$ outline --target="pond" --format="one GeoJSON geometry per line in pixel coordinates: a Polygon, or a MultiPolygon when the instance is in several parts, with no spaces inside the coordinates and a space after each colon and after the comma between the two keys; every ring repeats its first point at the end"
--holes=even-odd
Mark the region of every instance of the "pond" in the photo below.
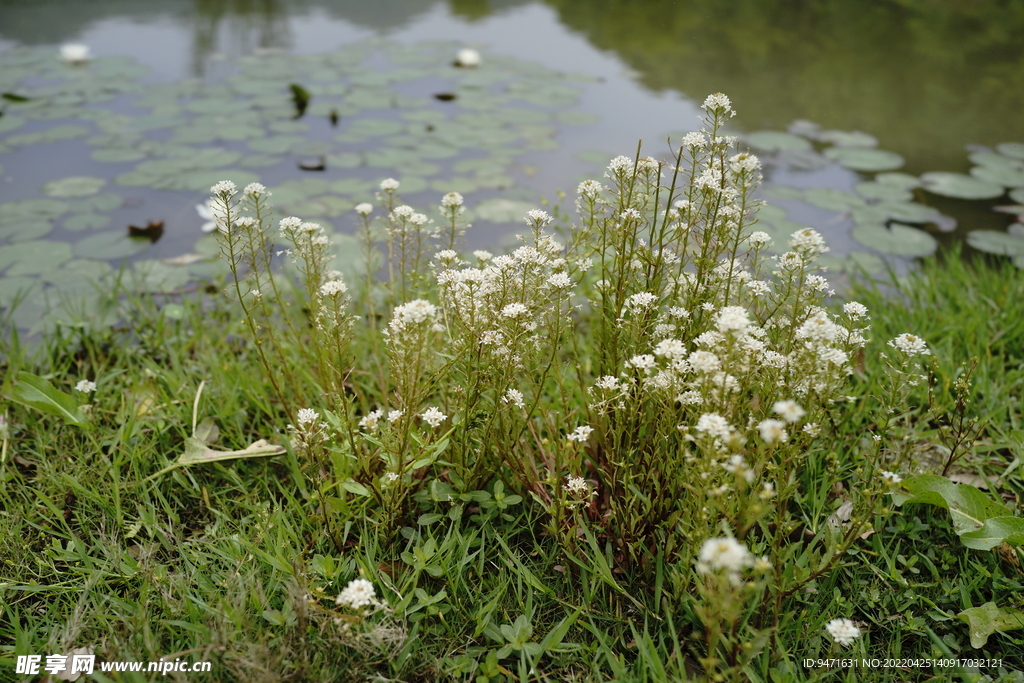
{"type": "Polygon", "coordinates": [[[196,208],[220,178],[267,184],[279,211],[332,226],[343,257],[356,225],[353,205],[373,199],[380,179],[397,177],[404,200],[422,210],[433,209],[448,190],[464,194],[475,226],[467,237],[471,247],[500,246],[514,234],[524,212],[545,200],[571,211],[576,183],[600,176],[610,157],[634,153],[641,137],[645,154],[668,157],[667,139],[699,128],[700,104],[708,93],[726,92],[738,112],[731,129],[766,162],[761,225],[783,249],[788,232],[809,224],[827,235],[832,269],[880,271],[888,259],[912,259],[966,238],[971,247],[1024,260],[1024,116],[1024,4],[897,0],[817,3],[769,1],[498,0],[298,2],[239,0],[66,2],[42,1],[0,4],[0,308],[22,298],[13,320],[25,330],[96,315],[87,283],[120,276],[142,291],[171,292],[217,273],[216,246],[196,208]],[[455,66],[457,52],[467,47],[479,52],[482,62],[473,68],[455,66]],[[62,45],[87,45],[88,56],[61,55],[62,45]]]}

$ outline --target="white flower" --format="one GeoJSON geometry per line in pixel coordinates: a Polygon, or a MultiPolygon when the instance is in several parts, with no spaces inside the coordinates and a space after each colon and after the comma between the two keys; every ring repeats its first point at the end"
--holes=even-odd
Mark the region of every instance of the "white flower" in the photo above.
{"type": "Polygon", "coordinates": [[[654,354],[659,357],[666,357],[673,360],[681,358],[686,355],[686,346],[682,341],[675,339],[664,339],[655,346],[654,350],[654,354]]]}
{"type": "Polygon", "coordinates": [[[78,64],[83,63],[92,58],[90,49],[87,45],[81,44],[67,44],[60,47],[61,58],[66,62],[70,64],[78,64]]]}
{"type": "Polygon", "coordinates": [[[726,306],[718,314],[716,320],[716,325],[719,331],[723,332],[744,332],[751,324],[749,319],[747,310],[741,306],[726,306]]]}
{"type": "Polygon", "coordinates": [[[705,100],[702,106],[706,111],[713,112],[718,110],[722,110],[726,113],[731,112],[731,103],[728,97],[721,93],[716,93],[708,96],[705,100]]]}
{"type": "Polygon", "coordinates": [[[521,303],[507,304],[500,313],[505,317],[513,318],[528,313],[527,307],[521,303]]]}
{"type": "Polygon", "coordinates": [[[627,298],[625,302],[625,307],[634,313],[650,308],[657,303],[658,298],[655,294],[648,292],[640,292],[627,298]]]}
{"type": "Polygon", "coordinates": [[[588,498],[597,494],[591,488],[590,484],[582,477],[572,475],[568,477],[564,486],[565,491],[575,498],[582,499],[588,498]]]}
{"type": "Polygon", "coordinates": [[[347,291],[347,285],[340,279],[326,281],[320,288],[320,294],[323,296],[334,296],[346,293],[347,291]]]}
{"type": "Polygon", "coordinates": [[[750,467],[742,455],[736,454],[730,457],[722,466],[727,471],[738,476],[742,476],[746,480],[748,484],[752,482],[754,477],[754,472],[750,467]]]}
{"type": "Polygon", "coordinates": [[[577,190],[578,194],[589,199],[596,199],[602,190],[603,187],[600,182],[593,180],[585,180],[579,184],[577,190]]]}
{"type": "Polygon", "coordinates": [[[685,135],[682,142],[684,146],[692,150],[703,149],[707,144],[707,140],[704,134],[699,132],[690,132],[685,135]]]}
{"type": "Polygon", "coordinates": [[[253,289],[249,291],[254,301],[262,301],[262,292],[258,289],[253,289]]]}
{"type": "Polygon", "coordinates": [[[389,423],[394,423],[404,415],[404,411],[399,409],[389,411],[386,418],[389,423]]]}
{"type": "Polygon", "coordinates": [[[733,172],[738,174],[743,173],[749,173],[755,171],[761,167],[759,159],[754,155],[747,153],[740,153],[729,159],[730,167],[733,172]]]}
{"type": "Polygon", "coordinates": [[[838,618],[830,621],[826,626],[826,630],[836,643],[846,646],[848,646],[861,635],[861,631],[850,619],[842,618],[838,618]]]}
{"type": "Polygon", "coordinates": [[[249,184],[244,188],[243,192],[246,196],[255,197],[261,196],[267,192],[266,187],[260,183],[255,182],[249,184]]]}
{"type": "Polygon", "coordinates": [[[724,417],[716,413],[707,413],[700,416],[696,424],[695,429],[702,434],[725,439],[733,432],[732,427],[724,417]]]}
{"type": "Polygon", "coordinates": [[[590,426],[579,426],[570,434],[565,437],[569,440],[582,443],[588,439],[590,435],[594,430],[590,426]]]}
{"type": "Polygon", "coordinates": [[[399,181],[392,178],[389,178],[382,181],[379,186],[380,190],[387,192],[392,192],[398,189],[400,185],[399,181]]]}
{"type": "Polygon", "coordinates": [[[482,261],[486,261],[492,259],[492,253],[488,251],[484,250],[477,250],[472,253],[476,258],[482,261]]]}
{"type": "Polygon", "coordinates": [[[435,256],[436,259],[445,262],[452,261],[458,258],[458,254],[455,250],[448,249],[437,252],[435,256]]]}
{"type": "Polygon", "coordinates": [[[300,427],[314,424],[318,421],[319,415],[317,411],[308,408],[298,410],[297,419],[300,427]]]}
{"type": "Polygon", "coordinates": [[[868,310],[864,305],[855,301],[851,301],[843,305],[843,310],[852,320],[859,320],[867,316],[868,310]]]}
{"type": "Polygon", "coordinates": [[[785,423],[781,421],[772,419],[766,419],[758,425],[761,438],[768,444],[772,444],[778,441],[786,442],[788,437],[785,427],[785,423]]]}
{"type": "Polygon", "coordinates": [[[219,224],[224,222],[225,219],[224,208],[221,204],[210,199],[204,204],[195,205],[196,210],[199,215],[205,222],[201,227],[201,231],[205,233],[210,233],[217,230],[219,224]]]}
{"type": "Polygon", "coordinates": [[[815,257],[830,250],[827,246],[823,237],[816,231],[811,228],[804,228],[793,233],[790,238],[789,245],[792,250],[805,257],[815,257]]]}
{"type": "Polygon", "coordinates": [[[442,207],[449,209],[463,206],[464,200],[463,196],[457,192],[451,192],[444,195],[441,200],[442,207]]]}
{"type": "Polygon", "coordinates": [[[561,289],[571,287],[573,283],[570,277],[564,272],[553,273],[547,280],[547,282],[552,288],[561,289]]]}
{"type": "Polygon", "coordinates": [[[524,398],[521,391],[514,389],[508,389],[502,399],[503,403],[514,405],[519,408],[524,408],[524,398]]]}
{"type": "Polygon", "coordinates": [[[236,192],[236,186],[231,180],[224,180],[217,183],[210,188],[211,195],[224,195],[233,196],[236,192]]]}
{"type": "Polygon", "coordinates": [[[400,331],[410,324],[418,324],[426,322],[434,318],[436,314],[436,306],[425,300],[419,299],[401,305],[395,308],[392,319],[389,323],[389,327],[394,331],[400,331]]]}
{"type": "Polygon", "coordinates": [[[534,225],[540,227],[548,225],[554,218],[544,210],[535,209],[527,212],[525,219],[528,225],[534,225]]]}
{"type": "Polygon", "coordinates": [[[617,175],[631,173],[634,167],[633,159],[632,158],[621,155],[612,159],[609,163],[607,170],[606,177],[610,177],[614,178],[617,175]]]}
{"type": "Polygon", "coordinates": [[[709,374],[720,369],[721,365],[721,361],[717,355],[711,352],[698,350],[691,353],[687,359],[690,365],[695,371],[709,374]]]}
{"type": "Polygon", "coordinates": [[[906,354],[911,357],[919,355],[931,355],[924,340],[912,334],[904,333],[889,341],[888,345],[906,354]]]}
{"type": "Polygon", "coordinates": [[[618,381],[616,377],[612,376],[604,376],[597,380],[594,386],[600,389],[607,390],[614,390],[618,389],[618,381]]]}
{"type": "Polygon", "coordinates": [[[756,231],[747,236],[747,243],[756,248],[767,244],[772,240],[769,234],[763,231],[756,231]]]}
{"type": "Polygon", "coordinates": [[[336,597],[336,604],[339,606],[346,606],[353,609],[357,609],[378,604],[375,595],[375,591],[372,583],[364,579],[356,579],[349,582],[345,589],[336,597]]]}
{"type": "Polygon", "coordinates": [[[900,483],[902,481],[902,477],[895,473],[890,471],[882,471],[881,476],[887,483],[896,484],[900,483]]]}
{"type": "Polygon", "coordinates": [[[377,428],[379,421],[383,415],[382,410],[374,410],[363,417],[359,422],[359,426],[369,431],[373,431],[377,428]]]}
{"type": "Polygon", "coordinates": [[[707,567],[714,571],[723,570],[737,572],[752,564],[752,558],[745,545],[730,537],[722,537],[706,540],[702,546],[699,554],[700,568],[707,567]]]}
{"type": "Polygon", "coordinates": [[[373,205],[369,203],[364,202],[356,205],[354,209],[358,214],[364,216],[368,216],[373,210],[373,205]]]}
{"type": "Polygon", "coordinates": [[[474,68],[480,65],[481,61],[480,53],[477,50],[469,48],[463,48],[458,51],[456,58],[456,65],[465,68],[474,68]]]}
{"type": "Polygon", "coordinates": [[[85,393],[90,393],[96,390],[97,385],[93,382],[89,380],[81,380],[76,384],[75,389],[80,392],[85,393]]]}
{"type": "Polygon", "coordinates": [[[625,364],[639,370],[649,370],[655,368],[655,356],[648,354],[642,354],[633,357],[625,364]]]}
{"type": "Polygon", "coordinates": [[[432,428],[435,428],[449,417],[435,407],[431,407],[424,412],[421,416],[432,428]]]}
{"type": "Polygon", "coordinates": [[[774,403],[772,410],[775,414],[779,415],[788,423],[792,424],[796,422],[806,415],[806,411],[798,404],[792,400],[784,400],[774,403]]]}

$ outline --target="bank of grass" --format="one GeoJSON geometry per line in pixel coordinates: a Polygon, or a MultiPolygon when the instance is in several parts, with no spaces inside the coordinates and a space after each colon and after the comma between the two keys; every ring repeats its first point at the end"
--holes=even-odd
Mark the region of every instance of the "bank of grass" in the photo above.
{"type": "MultiPolygon", "coordinates": [[[[287,444],[286,420],[229,303],[213,287],[169,309],[153,298],[122,297],[126,327],[64,330],[47,338],[37,356],[29,357],[5,333],[2,361],[6,387],[21,369],[46,376],[68,394],[83,377],[98,379],[91,408],[96,429],[84,432],[11,402],[4,404],[9,434],[0,474],[0,678],[14,681],[15,654],[61,654],[84,646],[110,661],[166,658],[212,662],[211,674],[168,673],[167,680],[243,681],[470,680],[667,681],[699,676],[699,620],[668,605],[667,567],[644,572],[616,564],[610,544],[588,535],[573,558],[542,531],[544,513],[528,498],[497,506],[493,481],[490,501],[468,501],[467,514],[422,516],[415,510],[389,528],[337,514],[336,544],[328,538],[295,454],[187,467],[151,478],[182,452],[196,418],[217,417],[219,449],[243,448],[259,437],[287,444]],[[340,628],[331,598],[360,574],[373,580],[379,594],[404,609],[372,617],[376,639],[340,628]]],[[[977,650],[957,613],[987,603],[1024,609],[1021,552],[973,551],[961,545],[944,510],[916,504],[875,525],[875,532],[857,543],[838,566],[789,599],[775,644],[755,659],[744,674],[754,681],[871,681],[982,680],[976,671],[960,667],[805,668],[803,659],[826,657],[999,659],[1003,666],[981,671],[996,680],[1023,680],[1024,630],[995,633],[977,650]],[[823,628],[834,616],[849,614],[866,633],[849,649],[833,645],[823,628]]],[[[952,470],[999,480],[989,491],[1016,507],[1024,490],[1020,470],[1024,367],[1024,272],[1005,265],[966,264],[955,256],[929,262],[894,286],[855,283],[849,297],[869,306],[872,329],[863,367],[849,387],[856,397],[880,392],[871,370],[885,341],[909,329],[927,340],[938,365],[932,401],[952,407],[951,382],[967,358],[978,358],[970,414],[984,421],[978,442],[952,470]]],[[[899,427],[907,452],[935,471],[939,424],[921,419],[927,391],[899,427]]],[[[836,508],[842,492],[814,486],[816,472],[808,471],[798,499],[803,509],[836,508]]],[[[873,427],[873,414],[854,410],[839,428],[855,435],[873,427]]],[[[160,676],[125,673],[95,680],[144,681],[160,676]]]]}

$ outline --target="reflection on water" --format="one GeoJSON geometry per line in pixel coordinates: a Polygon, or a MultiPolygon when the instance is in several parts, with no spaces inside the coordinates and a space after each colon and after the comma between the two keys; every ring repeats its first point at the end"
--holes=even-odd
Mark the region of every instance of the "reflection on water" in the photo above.
{"type": "MultiPolygon", "coordinates": [[[[694,98],[716,91],[729,92],[742,115],[737,124],[747,129],[784,128],[795,119],[810,119],[829,129],[864,130],[879,138],[882,146],[907,156],[909,172],[965,169],[963,145],[996,143],[1021,137],[1020,116],[1024,103],[1024,4],[949,0],[840,0],[824,3],[805,0],[643,0],[545,0],[568,31],[581,34],[597,48],[613,52],[636,72],[638,80],[654,91],[677,91],[694,98]]],[[[168,22],[189,27],[192,52],[189,68],[194,76],[206,74],[211,59],[222,53],[243,54],[258,48],[315,51],[315,46],[298,44],[292,21],[313,15],[325,21],[343,21],[352,28],[386,34],[409,27],[446,4],[435,0],[168,0],[46,1],[6,0],[0,5],[0,37],[22,44],[59,43],[73,40],[87,27],[116,17],[136,25],[168,22]]],[[[476,21],[519,7],[538,3],[527,0],[447,0],[447,11],[463,20],[476,21]]]]}

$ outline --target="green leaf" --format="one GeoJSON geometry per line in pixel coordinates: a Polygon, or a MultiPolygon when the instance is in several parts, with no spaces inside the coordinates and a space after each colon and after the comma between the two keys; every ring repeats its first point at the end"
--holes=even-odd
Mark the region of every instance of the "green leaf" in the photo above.
{"type": "Polygon", "coordinates": [[[1001,185],[983,181],[971,176],[961,174],[944,172],[933,172],[922,174],[921,179],[923,188],[935,194],[954,198],[967,199],[990,199],[999,197],[1006,191],[1001,185]]]}
{"type": "Polygon", "coordinates": [[[968,624],[972,647],[977,649],[985,646],[990,635],[997,631],[1006,631],[1024,628],[1024,613],[1018,610],[1000,608],[993,602],[989,602],[979,607],[974,607],[963,611],[956,616],[968,624]]]}
{"type": "Polygon", "coordinates": [[[372,494],[365,486],[353,480],[347,480],[339,483],[340,487],[349,492],[361,496],[368,497],[372,494]]]}
{"type": "Polygon", "coordinates": [[[904,159],[896,153],[864,147],[834,147],[824,150],[823,155],[827,158],[849,169],[861,171],[885,171],[897,169],[903,165],[904,159]]]}
{"type": "Polygon", "coordinates": [[[977,250],[992,254],[1014,256],[1024,256],[1024,238],[1011,234],[997,231],[985,230],[975,230],[968,233],[967,241],[970,246],[977,250]]]}
{"type": "Polygon", "coordinates": [[[96,194],[106,183],[105,179],[89,176],[73,176],[50,182],[45,185],[43,190],[46,195],[53,197],[83,197],[96,194]]]}
{"type": "Polygon", "coordinates": [[[987,520],[994,518],[1011,517],[1009,509],[993,501],[977,488],[966,484],[957,484],[944,477],[933,475],[919,475],[903,480],[902,485],[907,493],[893,493],[893,503],[898,506],[908,503],[927,503],[947,509],[950,513],[955,531],[958,535],[982,530],[987,520]]]}
{"type": "Polygon", "coordinates": [[[1024,143],[1014,142],[1007,142],[996,145],[996,150],[1001,154],[1012,158],[1024,160],[1024,143]]]}
{"type": "Polygon", "coordinates": [[[851,233],[854,239],[861,244],[886,254],[905,257],[923,257],[933,254],[936,250],[938,245],[936,240],[930,235],[918,229],[894,223],[890,228],[880,224],[862,224],[854,227],[851,233]]]}
{"type": "Polygon", "coordinates": [[[758,131],[742,136],[742,141],[756,149],[768,152],[779,152],[796,151],[807,152],[813,150],[813,146],[807,139],[790,133],[774,131],[758,131]]]}
{"type": "Polygon", "coordinates": [[[80,427],[85,427],[89,424],[87,418],[73,397],[58,390],[46,379],[27,372],[19,372],[17,379],[11,388],[4,395],[8,399],[21,404],[61,418],[67,423],[80,427]]]}
{"type": "Polygon", "coordinates": [[[185,451],[175,462],[152,475],[147,478],[147,480],[155,478],[172,470],[182,467],[234,459],[262,457],[281,455],[286,452],[283,447],[269,444],[265,439],[256,440],[243,450],[222,451],[209,448],[201,437],[199,427],[194,435],[185,439],[185,451]]]}
{"type": "Polygon", "coordinates": [[[872,148],[878,145],[878,139],[867,133],[859,131],[849,131],[827,130],[817,134],[816,137],[819,141],[830,143],[838,147],[853,147],[872,148]]]}
{"type": "Polygon", "coordinates": [[[960,538],[964,545],[971,548],[983,550],[989,550],[1004,542],[1014,546],[1024,546],[1024,518],[1006,516],[987,519],[980,530],[961,534],[960,538]]]}

